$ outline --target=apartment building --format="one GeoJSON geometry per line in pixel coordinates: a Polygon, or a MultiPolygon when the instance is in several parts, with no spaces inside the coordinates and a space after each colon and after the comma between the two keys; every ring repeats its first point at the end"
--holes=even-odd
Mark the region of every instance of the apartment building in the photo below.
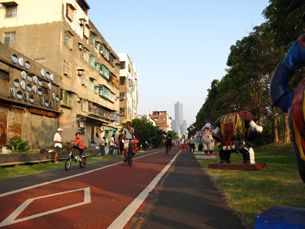
{"type": "Polygon", "coordinates": [[[151,117],[150,113],[149,115],[149,110],[147,110],[147,114],[145,115],[139,115],[138,117],[139,119],[144,118],[146,118],[148,122],[152,123],[153,126],[156,126],[156,121],[152,118],[151,117]]]}
{"type": "Polygon", "coordinates": [[[90,20],[88,14],[90,7],[85,0],[4,0],[0,0],[0,25],[0,41],[15,50],[40,64],[41,68],[46,68],[59,75],[60,90],[59,95],[59,126],[64,129],[62,135],[65,140],[72,139],[77,131],[81,132],[85,144],[87,145],[91,142],[98,142],[98,137],[109,136],[116,133],[120,127],[119,110],[119,68],[120,64],[118,56],[90,20]]]}
{"type": "Polygon", "coordinates": [[[167,133],[170,130],[172,130],[172,120],[170,116],[169,116],[167,111],[153,111],[152,115],[149,116],[154,119],[156,123],[156,126],[163,130],[163,131],[167,133]]]}
{"type": "Polygon", "coordinates": [[[138,99],[139,101],[138,94],[138,71],[136,67],[128,55],[129,54],[123,53],[125,54],[118,54],[120,61],[120,98],[120,121],[123,125],[124,124],[128,121],[130,121],[135,118],[138,118],[138,99]]]}

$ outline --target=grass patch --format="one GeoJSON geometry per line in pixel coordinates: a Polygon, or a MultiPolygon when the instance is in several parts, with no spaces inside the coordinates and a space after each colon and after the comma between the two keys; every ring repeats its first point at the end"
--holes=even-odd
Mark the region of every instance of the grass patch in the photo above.
{"type": "MultiPolygon", "coordinates": [[[[61,160],[58,165],[53,162],[49,162],[37,164],[29,165],[21,165],[14,167],[5,167],[0,169],[0,180],[3,180],[22,176],[39,173],[49,171],[60,169],[65,169],[65,160],[61,160]]],[[[108,155],[104,156],[100,156],[98,157],[93,156],[89,157],[89,156],[86,157],[87,163],[88,164],[96,162],[101,161],[107,160],[115,158],[120,158],[123,156],[121,155],[108,155]]],[[[71,166],[79,166],[79,164],[72,161],[71,166]]],[[[146,151],[137,152],[137,154],[146,152],[150,152],[148,150],[144,150],[146,151]]],[[[157,149],[161,149],[163,148],[159,148],[157,149]]],[[[78,155],[77,152],[76,155],[78,155]]]]}
{"type": "MultiPolygon", "coordinates": [[[[60,169],[65,169],[65,160],[61,160],[58,165],[53,162],[49,162],[30,165],[21,165],[14,167],[5,167],[0,169],[0,180],[10,179],[11,178],[23,176],[33,174],[60,169]]],[[[100,156],[98,157],[93,156],[89,157],[88,156],[86,157],[87,163],[88,164],[100,161],[109,160],[109,159],[121,157],[121,155],[108,155],[104,156],[100,156]]],[[[79,164],[72,161],[71,166],[79,166],[79,164]]]]}
{"type": "MultiPolygon", "coordinates": [[[[237,207],[249,224],[254,227],[256,218],[257,215],[276,205],[285,206],[305,208],[305,198],[304,200],[305,185],[302,181],[299,174],[294,151],[292,143],[288,144],[273,144],[257,147],[255,149],[255,159],[256,163],[267,163],[267,170],[251,171],[244,171],[209,169],[208,166],[209,163],[218,163],[219,160],[199,160],[203,167],[217,183],[220,187],[227,195],[230,202],[237,207]]],[[[238,162],[242,163],[243,159],[241,154],[231,153],[231,162],[238,162]]]]}

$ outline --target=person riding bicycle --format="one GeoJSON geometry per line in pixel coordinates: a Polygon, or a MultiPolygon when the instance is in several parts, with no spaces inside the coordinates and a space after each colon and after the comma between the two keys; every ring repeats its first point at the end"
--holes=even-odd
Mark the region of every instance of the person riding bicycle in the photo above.
{"type": "Polygon", "coordinates": [[[78,132],[74,135],[77,137],[73,140],[77,145],[74,146],[72,150],[73,158],[75,154],[74,151],[75,153],[75,149],[79,150],[79,155],[81,159],[81,165],[83,165],[83,159],[82,154],[85,147],[83,141],[83,140],[80,136],[80,132],[78,132]]]}
{"type": "Polygon", "coordinates": [[[170,150],[171,150],[172,142],[172,137],[170,133],[169,132],[166,138],[165,145],[165,147],[170,150]]]}
{"type": "MultiPolygon", "coordinates": [[[[126,128],[123,129],[122,134],[122,139],[124,139],[124,149],[123,154],[124,158],[124,162],[128,161],[127,160],[126,155],[127,157],[127,150],[129,146],[129,143],[133,144],[135,138],[134,134],[134,130],[131,126],[131,122],[129,121],[127,121],[126,124],[126,128]]],[[[132,152],[133,156],[135,155],[134,151],[134,147],[132,147],[132,152]]]]}

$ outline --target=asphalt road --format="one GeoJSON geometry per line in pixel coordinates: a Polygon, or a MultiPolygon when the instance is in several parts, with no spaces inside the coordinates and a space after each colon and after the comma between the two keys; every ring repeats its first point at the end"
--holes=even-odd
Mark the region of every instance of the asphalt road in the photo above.
{"type": "Polygon", "coordinates": [[[59,170],[0,181],[0,227],[7,228],[140,228],[245,228],[232,209],[228,207],[221,193],[214,185],[203,171],[193,155],[187,154],[181,155],[179,149],[175,147],[169,156],[164,154],[164,150],[137,155],[131,168],[120,159],[113,159],[108,161],[89,164],[83,169],[78,166],[72,167],[69,171],[59,170]]]}

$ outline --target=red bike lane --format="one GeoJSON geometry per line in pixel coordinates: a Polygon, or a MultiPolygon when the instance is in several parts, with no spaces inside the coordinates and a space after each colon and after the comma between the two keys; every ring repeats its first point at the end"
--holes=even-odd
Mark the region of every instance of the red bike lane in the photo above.
{"type": "MultiPolygon", "coordinates": [[[[174,148],[169,156],[164,153],[164,150],[152,154],[137,158],[136,157],[131,168],[125,163],[120,163],[89,171],[79,174],[38,185],[26,188],[24,190],[0,194],[0,201],[1,205],[0,214],[0,227],[5,228],[109,228],[128,228],[133,224],[128,220],[135,214],[141,210],[145,206],[147,199],[144,192],[152,192],[156,187],[156,183],[160,182],[156,177],[164,176],[165,170],[169,171],[170,164],[175,160],[179,150],[174,148]]],[[[65,171],[63,169],[63,173],[70,173],[65,171]]]]}

